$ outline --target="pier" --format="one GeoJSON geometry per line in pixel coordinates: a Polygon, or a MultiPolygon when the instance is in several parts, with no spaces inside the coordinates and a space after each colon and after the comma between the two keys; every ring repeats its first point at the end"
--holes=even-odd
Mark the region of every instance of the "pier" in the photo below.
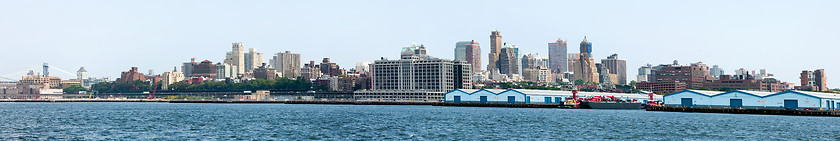
{"type": "Polygon", "coordinates": [[[840,117],[840,112],[834,111],[812,110],[796,110],[774,109],[750,109],[728,108],[710,108],[688,107],[647,107],[645,111],[654,111],[677,112],[687,112],[710,113],[719,113],[742,114],[752,114],[775,115],[786,115],[809,116],[829,116],[840,117]]]}

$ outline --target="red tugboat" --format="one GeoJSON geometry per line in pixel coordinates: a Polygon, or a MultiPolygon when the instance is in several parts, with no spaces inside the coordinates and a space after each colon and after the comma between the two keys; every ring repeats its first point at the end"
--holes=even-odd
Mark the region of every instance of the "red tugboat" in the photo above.
{"type": "MultiPolygon", "coordinates": [[[[576,101],[580,100],[579,105],[574,106],[586,109],[642,109],[644,108],[642,103],[634,100],[632,101],[627,101],[616,98],[613,96],[598,96],[587,98],[579,98],[581,99],[576,98],[577,90],[572,90],[573,97],[576,101]]],[[[652,100],[652,94],[651,97],[652,100]]]]}

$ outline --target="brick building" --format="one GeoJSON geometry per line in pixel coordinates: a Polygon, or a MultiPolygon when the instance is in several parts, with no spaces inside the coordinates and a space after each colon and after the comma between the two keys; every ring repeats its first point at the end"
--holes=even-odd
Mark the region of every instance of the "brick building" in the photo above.
{"type": "Polygon", "coordinates": [[[146,80],[146,76],[142,73],[139,73],[137,67],[132,67],[129,71],[121,73],[121,77],[116,80],[117,83],[126,83],[135,81],[140,80],[140,81],[144,81],[146,80]]]}

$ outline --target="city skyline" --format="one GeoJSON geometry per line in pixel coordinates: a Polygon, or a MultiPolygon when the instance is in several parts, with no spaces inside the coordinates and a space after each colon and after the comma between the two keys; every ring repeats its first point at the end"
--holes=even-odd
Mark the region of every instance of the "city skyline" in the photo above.
{"type": "MultiPolygon", "coordinates": [[[[352,66],[357,62],[370,62],[381,57],[398,58],[392,53],[413,42],[426,45],[431,56],[452,60],[453,44],[459,41],[474,40],[482,45],[481,55],[487,55],[490,50],[489,31],[498,30],[504,34],[503,42],[516,44],[522,54],[536,53],[541,57],[549,56],[546,44],[560,38],[572,43],[581,42],[584,36],[593,43],[593,58],[597,61],[615,53],[627,60],[628,74],[636,74],[636,68],[646,64],[659,65],[678,60],[684,64],[700,61],[723,68],[726,74],[733,74],[736,68],[746,68],[751,70],[766,69],[782,81],[798,83],[799,72],[803,70],[826,69],[829,88],[837,88],[838,84],[830,83],[838,67],[832,64],[828,53],[833,51],[831,41],[836,37],[838,20],[826,18],[839,11],[829,6],[835,1],[788,3],[764,3],[750,7],[737,7],[753,3],[748,1],[730,2],[725,5],[713,2],[658,2],[670,4],[679,3],[692,6],[679,6],[665,7],[671,13],[659,13],[654,10],[638,10],[621,13],[627,4],[643,7],[655,7],[656,2],[629,2],[615,1],[609,4],[582,2],[517,3],[472,1],[479,4],[460,9],[442,2],[411,2],[404,4],[381,2],[372,7],[348,2],[333,2],[357,6],[347,13],[337,13],[333,11],[319,12],[320,8],[347,9],[339,6],[318,7],[312,10],[298,9],[294,5],[313,5],[318,2],[278,2],[264,6],[246,2],[226,3],[202,2],[198,6],[188,7],[199,2],[157,2],[139,3],[102,1],[33,6],[38,4],[23,1],[3,5],[27,5],[3,8],[1,17],[19,22],[0,23],[0,41],[6,51],[37,52],[42,56],[34,56],[30,53],[6,54],[1,59],[7,60],[6,67],[0,68],[0,76],[39,67],[45,62],[70,72],[84,66],[91,77],[107,76],[114,79],[131,67],[139,67],[141,73],[153,68],[159,74],[194,58],[223,63],[225,52],[230,51],[230,43],[239,42],[264,54],[273,54],[288,51],[301,54],[301,62],[316,61],[329,57],[340,66],[352,66]],[[546,8],[542,5],[577,5],[559,12],[572,13],[576,10],[598,7],[602,12],[567,14],[551,22],[541,23],[554,12],[547,10],[522,10],[546,8]],[[398,12],[400,8],[418,8],[430,6],[454,9],[448,13],[419,13],[402,11],[398,12]],[[268,16],[288,11],[272,9],[270,5],[286,5],[291,10],[307,11],[297,15],[280,15],[275,19],[268,16]],[[509,4],[513,5],[492,13],[513,19],[493,19],[480,9],[509,4]],[[460,15],[470,15],[482,22],[446,22],[456,18],[460,15]],[[214,10],[228,4],[241,7],[241,11],[214,10]],[[384,10],[364,10],[376,6],[390,7],[384,10]],[[339,25],[325,23],[345,20],[352,21],[339,25]],[[708,8],[722,9],[718,11],[703,10],[708,8]],[[556,21],[571,21],[559,25],[556,21]],[[158,8],[154,9],[142,9],[147,6],[158,8]],[[292,19],[290,23],[284,23],[285,19],[292,19]],[[128,15],[124,17],[115,17],[120,14],[128,15]],[[109,11],[114,13],[102,13],[98,11],[109,11]],[[721,22],[699,22],[705,20],[721,22]],[[619,25],[614,23],[628,20],[619,25]]],[[[579,52],[577,44],[569,46],[568,53],[579,52]]],[[[51,73],[66,79],[72,78],[56,71],[51,73]]],[[[485,70],[487,61],[483,59],[481,67],[485,70]]],[[[18,74],[9,78],[16,79],[25,74],[18,74]]],[[[630,75],[627,81],[636,79],[630,75]]]]}

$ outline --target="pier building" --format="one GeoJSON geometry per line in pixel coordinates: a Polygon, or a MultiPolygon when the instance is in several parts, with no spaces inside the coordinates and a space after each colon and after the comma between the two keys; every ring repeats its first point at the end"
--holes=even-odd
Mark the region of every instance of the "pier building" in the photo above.
{"type": "MultiPolygon", "coordinates": [[[[536,90],[518,89],[509,89],[505,90],[501,89],[458,89],[445,93],[444,102],[452,102],[459,103],[463,102],[482,103],[514,103],[537,104],[561,104],[572,97],[573,93],[570,91],[536,90]]],[[[631,101],[645,102],[650,99],[650,95],[644,94],[616,93],[597,92],[579,92],[575,95],[579,98],[594,97],[598,96],[605,97],[610,96],[621,99],[631,101]]],[[[663,96],[657,95],[653,95],[653,100],[661,100],[663,96]]]]}
{"type": "Polygon", "coordinates": [[[663,101],[666,106],[677,107],[696,107],[719,108],[734,108],[757,109],[803,109],[826,110],[834,110],[840,107],[840,94],[832,93],[813,92],[805,91],[793,91],[795,90],[774,93],[770,92],[747,91],[743,90],[735,90],[726,92],[718,91],[685,90],[665,95],[663,101]]]}

